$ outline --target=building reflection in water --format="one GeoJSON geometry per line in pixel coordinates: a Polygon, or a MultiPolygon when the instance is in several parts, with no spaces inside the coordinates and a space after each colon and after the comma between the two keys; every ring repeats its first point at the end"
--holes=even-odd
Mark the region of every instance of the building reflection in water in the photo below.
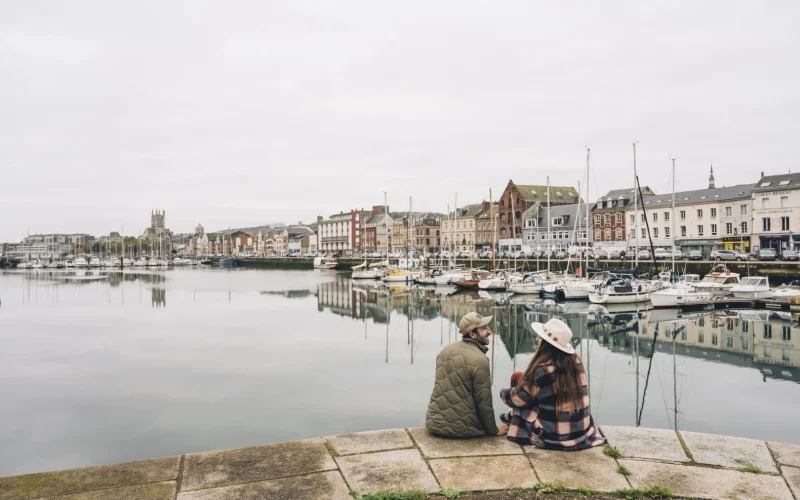
{"type": "Polygon", "coordinates": [[[161,287],[152,287],[151,292],[151,302],[153,308],[159,308],[166,307],[166,289],[161,287]]]}
{"type": "Polygon", "coordinates": [[[378,324],[387,324],[392,312],[408,318],[442,319],[442,343],[457,339],[457,321],[470,310],[494,317],[492,329],[513,361],[521,354],[532,354],[536,347],[536,338],[529,325],[534,322],[545,322],[555,316],[563,320],[574,330],[573,343],[577,351],[589,356],[587,341],[591,339],[602,348],[648,359],[656,352],[672,353],[673,347],[676,355],[758,369],[766,380],[771,378],[799,381],[800,351],[794,339],[799,325],[790,313],[760,310],[730,310],[708,311],[681,314],[674,310],[615,311],[585,303],[558,304],[496,294],[482,296],[477,293],[443,293],[441,288],[429,288],[414,286],[388,287],[381,283],[362,283],[340,279],[317,285],[317,310],[378,324]]]}

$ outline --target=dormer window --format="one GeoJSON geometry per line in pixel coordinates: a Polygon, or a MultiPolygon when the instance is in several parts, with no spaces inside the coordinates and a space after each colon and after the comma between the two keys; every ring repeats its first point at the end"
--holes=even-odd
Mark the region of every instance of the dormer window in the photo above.
{"type": "Polygon", "coordinates": [[[784,180],[779,182],[779,185],[783,186],[784,185],[788,185],[790,182],[790,180],[784,180]]]}
{"type": "Polygon", "coordinates": [[[760,184],[760,187],[769,187],[771,185],[771,181],[767,181],[760,184]]]}

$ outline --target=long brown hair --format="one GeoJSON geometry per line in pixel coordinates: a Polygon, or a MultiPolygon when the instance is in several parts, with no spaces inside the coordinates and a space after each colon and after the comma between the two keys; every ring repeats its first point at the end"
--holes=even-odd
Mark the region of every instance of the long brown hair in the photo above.
{"type": "Polygon", "coordinates": [[[568,354],[551,345],[549,342],[539,339],[537,349],[523,376],[519,382],[519,387],[525,386],[529,393],[534,393],[535,377],[535,370],[539,367],[550,365],[554,366],[555,370],[554,376],[555,380],[553,387],[556,397],[556,409],[560,412],[574,413],[578,410],[581,398],[586,394],[581,378],[582,364],[577,354],[568,354]]]}

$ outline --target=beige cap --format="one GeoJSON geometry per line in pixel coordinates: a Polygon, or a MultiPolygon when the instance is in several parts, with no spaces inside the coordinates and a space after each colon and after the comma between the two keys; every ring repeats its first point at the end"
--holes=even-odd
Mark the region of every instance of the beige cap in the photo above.
{"type": "Polygon", "coordinates": [[[459,330],[462,335],[466,335],[473,330],[488,325],[492,319],[492,316],[485,317],[476,312],[470,312],[461,318],[459,325],[459,330]]]}

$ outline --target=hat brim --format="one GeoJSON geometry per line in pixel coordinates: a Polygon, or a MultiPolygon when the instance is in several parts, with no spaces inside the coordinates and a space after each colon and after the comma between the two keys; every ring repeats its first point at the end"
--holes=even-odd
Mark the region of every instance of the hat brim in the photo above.
{"type": "Polygon", "coordinates": [[[544,340],[556,348],[568,354],[575,354],[575,350],[573,346],[569,344],[566,347],[556,342],[549,337],[544,331],[543,324],[541,323],[535,322],[531,324],[531,327],[540,339],[544,340]]]}

